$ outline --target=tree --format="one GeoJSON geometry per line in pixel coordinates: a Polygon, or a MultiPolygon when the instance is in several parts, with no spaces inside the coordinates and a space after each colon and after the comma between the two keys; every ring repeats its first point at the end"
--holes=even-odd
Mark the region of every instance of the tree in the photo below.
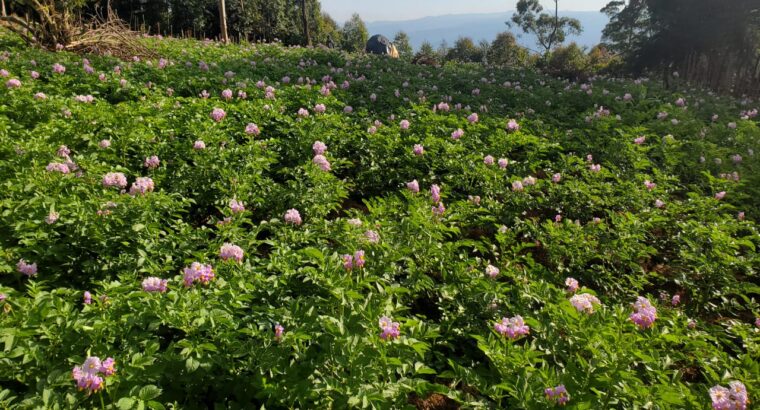
{"type": "Polygon", "coordinates": [[[335,45],[335,41],[339,41],[341,38],[341,32],[339,26],[331,16],[327,13],[323,12],[319,17],[317,24],[318,29],[317,36],[317,42],[331,47],[335,45]]]}
{"type": "Polygon", "coordinates": [[[589,73],[589,60],[583,49],[573,42],[567,46],[563,46],[558,47],[549,55],[546,69],[552,74],[573,79],[585,79],[589,73]]]}
{"type": "Polygon", "coordinates": [[[610,20],[603,30],[602,40],[609,50],[626,56],[638,49],[652,36],[654,28],[651,26],[651,22],[645,0],[630,0],[627,6],[625,0],[615,0],[610,2],[600,11],[608,16],[610,20]]]}
{"type": "Polygon", "coordinates": [[[307,7],[307,0],[300,0],[300,5],[301,19],[306,45],[309,46],[313,43],[312,42],[309,30],[307,7]]]}
{"type": "Polygon", "coordinates": [[[218,6],[219,10],[220,32],[220,40],[225,43],[229,43],[229,39],[227,27],[227,18],[226,11],[225,0],[219,0],[218,6]]]}
{"type": "Polygon", "coordinates": [[[418,54],[420,54],[428,56],[432,56],[435,54],[435,50],[433,48],[432,44],[428,41],[427,40],[422,43],[419,51],[418,54]]]}
{"type": "Polygon", "coordinates": [[[476,46],[471,38],[467,37],[459,37],[455,43],[453,48],[449,49],[446,55],[446,60],[454,60],[464,62],[480,62],[482,59],[482,51],[476,46]]]}
{"type": "Polygon", "coordinates": [[[518,66],[524,65],[528,57],[528,51],[524,48],[518,45],[515,36],[509,32],[503,32],[498,34],[490,46],[488,54],[488,62],[495,65],[518,66]]]}
{"type": "Polygon", "coordinates": [[[438,57],[441,61],[445,60],[449,50],[448,43],[444,38],[439,44],[438,48],[436,50],[438,57]]]}
{"type": "MultiPolygon", "coordinates": [[[[538,0],[519,0],[517,4],[517,12],[512,15],[512,22],[522,29],[526,33],[535,34],[538,44],[543,48],[546,55],[555,46],[563,43],[568,35],[579,35],[582,31],[581,23],[577,19],[566,17],[559,17],[558,10],[558,0],[554,0],[555,9],[553,16],[547,13],[542,13],[543,9],[538,0]]],[[[511,25],[508,21],[506,25],[511,25]]]]}
{"type": "Polygon", "coordinates": [[[396,47],[397,51],[399,52],[399,56],[403,59],[410,59],[413,54],[413,50],[410,44],[409,38],[406,32],[400,30],[395,36],[393,42],[396,47]]]}
{"type": "Polygon", "coordinates": [[[611,18],[603,33],[605,42],[612,51],[622,54],[630,72],[637,74],[646,71],[660,71],[667,86],[672,72],[677,71],[681,79],[718,90],[741,93],[760,93],[760,34],[760,3],[756,0],[727,0],[723,3],[712,0],[630,0],[627,4],[620,0],[609,2],[602,11],[611,18]],[[704,29],[707,23],[709,30],[704,29]]]}
{"type": "Polygon", "coordinates": [[[488,59],[488,55],[490,51],[490,49],[491,43],[485,39],[481,39],[478,44],[478,51],[480,55],[480,59],[482,63],[487,64],[489,63],[488,59]]]}
{"type": "Polygon", "coordinates": [[[364,50],[368,37],[368,33],[365,24],[357,13],[354,13],[350,19],[345,23],[342,32],[342,40],[341,45],[343,49],[349,52],[356,52],[364,50]]]}

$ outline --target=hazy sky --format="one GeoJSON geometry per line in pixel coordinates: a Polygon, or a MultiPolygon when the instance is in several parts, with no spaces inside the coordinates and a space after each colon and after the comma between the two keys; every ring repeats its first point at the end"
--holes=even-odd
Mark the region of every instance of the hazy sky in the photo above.
{"type": "MultiPolygon", "coordinates": [[[[397,20],[406,20],[429,16],[454,14],[504,12],[515,9],[517,0],[321,0],[322,9],[327,12],[340,23],[348,19],[353,12],[358,12],[364,21],[397,20]]],[[[584,11],[589,10],[598,11],[610,0],[559,0],[560,10],[569,10],[584,11]]],[[[542,4],[546,7],[553,6],[553,1],[542,0],[542,4]]]]}

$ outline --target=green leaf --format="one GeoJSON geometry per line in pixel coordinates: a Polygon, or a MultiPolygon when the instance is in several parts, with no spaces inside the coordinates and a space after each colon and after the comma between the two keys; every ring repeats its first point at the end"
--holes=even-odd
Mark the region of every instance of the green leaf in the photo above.
{"type": "Polygon", "coordinates": [[[197,360],[191,357],[189,357],[186,361],[186,368],[189,372],[193,372],[197,370],[200,366],[200,362],[197,360]]]}
{"type": "Polygon", "coordinates": [[[146,401],[154,399],[160,395],[162,391],[161,389],[154,385],[146,385],[140,389],[138,395],[141,400],[146,401]]]}
{"type": "Polygon", "coordinates": [[[119,399],[117,403],[116,404],[117,408],[121,410],[129,410],[133,408],[135,404],[135,400],[132,398],[128,397],[124,397],[120,399],[119,399]]]}

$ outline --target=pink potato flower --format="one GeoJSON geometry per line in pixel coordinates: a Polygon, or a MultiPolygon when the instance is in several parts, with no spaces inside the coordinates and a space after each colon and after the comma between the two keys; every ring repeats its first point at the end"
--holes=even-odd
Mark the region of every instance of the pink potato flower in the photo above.
{"type": "Polygon", "coordinates": [[[245,207],[243,202],[236,199],[232,199],[229,203],[230,208],[233,213],[241,213],[245,211],[245,207]]]}
{"type": "Polygon", "coordinates": [[[37,274],[37,264],[33,263],[29,264],[24,259],[20,259],[16,265],[18,272],[19,272],[27,276],[33,276],[37,274]]]}
{"type": "Polygon", "coordinates": [[[712,403],[712,408],[715,410],[746,410],[749,403],[748,393],[744,384],[738,381],[733,381],[729,383],[729,388],[717,385],[708,390],[712,403]]]}
{"type": "Polygon", "coordinates": [[[379,324],[381,331],[380,338],[384,340],[388,341],[396,339],[400,336],[400,326],[399,322],[393,322],[392,319],[386,316],[384,316],[379,319],[379,324]]]}
{"type": "Polygon", "coordinates": [[[565,281],[566,288],[567,292],[573,293],[577,291],[579,288],[579,282],[575,279],[571,277],[567,277],[565,281]]]}
{"type": "Polygon", "coordinates": [[[525,325],[523,318],[518,315],[511,318],[503,317],[502,320],[494,325],[494,329],[500,334],[510,339],[515,340],[525,335],[529,334],[530,330],[529,326],[525,325]]]}
{"type": "Polygon", "coordinates": [[[157,277],[149,277],[144,279],[142,283],[142,289],[147,292],[154,293],[166,293],[168,286],[168,279],[161,279],[157,277]]]}
{"type": "Polygon", "coordinates": [[[657,317],[657,311],[656,309],[647,298],[639,296],[634,304],[634,312],[628,318],[641,329],[647,329],[652,327],[657,317]]]}
{"type": "Polygon", "coordinates": [[[252,123],[248,123],[246,126],[245,131],[246,134],[257,136],[261,133],[259,128],[256,124],[252,123]]]}
{"type": "Polygon", "coordinates": [[[324,154],[327,150],[327,146],[321,141],[315,141],[312,146],[312,148],[314,155],[324,155],[324,154]]]}
{"type": "Polygon", "coordinates": [[[564,385],[559,385],[553,388],[547,388],[544,392],[548,400],[553,401],[562,406],[566,404],[570,399],[567,390],[564,385]]]}
{"type": "Polygon", "coordinates": [[[219,108],[214,108],[211,113],[210,115],[212,119],[216,122],[220,122],[226,117],[226,113],[223,109],[219,108]]]}
{"type": "Polygon", "coordinates": [[[485,272],[487,276],[493,279],[494,278],[500,273],[500,270],[496,267],[490,264],[486,266],[485,272]]]}
{"type": "Polygon", "coordinates": [[[301,225],[302,221],[302,219],[298,210],[294,209],[290,209],[285,213],[284,218],[285,222],[290,224],[297,225],[301,225]]]}
{"type": "Polygon", "coordinates": [[[154,189],[154,183],[152,179],[148,177],[138,177],[135,181],[130,188],[129,194],[132,195],[140,194],[143,195],[148,192],[152,192],[154,189]]]}
{"type": "Polygon", "coordinates": [[[99,357],[92,356],[87,358],[81,366],[75,366],[72,370],[72,377],[76,382],[77,386],[80,391],[86,391],[88,395],[100,391],[104,386],[104,380],[101,374],[106,377],[112,376],[115,372],[115,360],[111,357],[101,361],[99,357]]]}
{"type": "Polygon", "coordinates": [[[183,269],[184,276],[183,277],[184,287],[191,287],[195,282],[199,282],[203,285],[206,285],[215,278],[215,274],[212,265],[202,264],[198,262],[193,262],[190,266],[183,269]]]}
{"type": "Polygon", "coordinates": [[[112,172],[104,175],[102,182],[104,187],[110,187],[125,188],[127,185],[127,181],[126,177],[123,173],[119,172],[112,172]]]}
{"type": "Polygon", "coordinates": [[[416,179],[409,182],[407,182],[406,187],[407,185],[407,189],[413,193],[418,193],[419,191],[419,184],[417,180],[416,179]]]}
{"type": "Polygon", "coordinates": [[[242,261],[244,254],[243,249],[236,245],[230,243],[226,243],[221,246],[220,252],[220,258],[223,260],[233,260],[238,263],[242,261]]]}

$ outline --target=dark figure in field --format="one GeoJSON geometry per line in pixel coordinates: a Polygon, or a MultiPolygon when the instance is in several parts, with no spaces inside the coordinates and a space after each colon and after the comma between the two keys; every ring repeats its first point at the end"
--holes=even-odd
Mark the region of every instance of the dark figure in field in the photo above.
{"type": "Polygon", "coordinates": [[[376,54],[384,55],[388,55],[393,58],[399,58],[398,52],[395,46],[389,39],[384,36],[380,35],[373,35],[367,42],[365,49],[366,52],[376,54]]]}
{"type": "Polygon", "coordinates": [[[334,44],[331,35],[328,34],[326,43],[327,47],[331,49],[334,48],[334,44]]]}

